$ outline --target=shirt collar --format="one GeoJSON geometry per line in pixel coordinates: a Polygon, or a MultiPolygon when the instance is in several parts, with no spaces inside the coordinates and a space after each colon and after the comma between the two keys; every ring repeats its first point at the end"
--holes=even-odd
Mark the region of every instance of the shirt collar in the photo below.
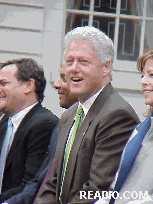
{"type": "Polygon", "coordinates": [[[93,95],[86,101],[84,103],[80,103],[80,102],[79,100],[79,105],[81,105],[84,113],[84,116],[86,116],[90,108],[100,93],[104,88],[106,85],[104,85],[100,90],[93,95]]]}
{"type": "Polygon", "coordinates": [[[4,114],[0,115],[0,121],[1,121],[5,114],[3,113],[4,114]]]}
{"type": "Polygon", "coordinates": [[[13,124],[14,130],[15,131],[16,131],[22,120],[27,113],[39,102],[35,102],[35,103],[31,105],[20,111],[11,117],[8,118],[11,118],[13,124]]]}

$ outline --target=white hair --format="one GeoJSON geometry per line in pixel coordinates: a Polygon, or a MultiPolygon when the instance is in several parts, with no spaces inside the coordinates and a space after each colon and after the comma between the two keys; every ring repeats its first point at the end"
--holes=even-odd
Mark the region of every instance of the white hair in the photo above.
{"type": "MultiPolygon", "coordinates": [[[[114,51],[114,46],[112,41],[105,33],[94,27],[84,26],[86,27],[79,27],[75,28],[67,33],[64,39],[64,53],[65,53],[68,46],[71,42],[73,40],[77,38],[80,38],[81,40],[85,40],[89,41],[90,45],[93,47],[96,52],[102,63],[103,65],[106,61],[111,60],[111,69],[113,69],[114,51]]],[[[112,71],[110,74],[110,78],[112,79],[112,71]]]]}

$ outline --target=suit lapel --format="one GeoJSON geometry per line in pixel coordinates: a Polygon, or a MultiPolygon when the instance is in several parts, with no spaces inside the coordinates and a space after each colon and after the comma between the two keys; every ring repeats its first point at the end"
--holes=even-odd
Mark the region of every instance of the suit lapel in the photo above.
{"type": "MultiPolygon", "coordinates": [[[[100,111],[109,95],[115,92],[116,92],[112,86],[111,83],[108,83],[104,88],[100,94],[98,96],[91,107],[87,116],[89,116],[89,121],[92,121],[98,113],[100,111]]],[[[105,110],[101,113],[104,114],[105,114],[105,110]]]]}
{"type": "Polygon", "coordinates": [[[146,122],[151,119],[151,115],[149,115],[144,121],[137,126],[137,128],[136,128],[139,134],[142,133],[142,134],[146,134],[148,131],[146,128],[145,130],[146,122]]]}
{"type": "Polygon", "coordinates": [[[83,122],[78,131],[75,138],[71,151],[68,164],[67,165],[67,169],[65,177],[63,187],[64,185],[63,189],[62,196],[63,203],[67,203],[66,202],[70,188],[71,183],[72,179],[75,166],[77,155],[82,141],[85,136],[87,131],[89,127],[89,123],[87,120],[83,122]]]}
{"type": "MultiPolygon", "coordinates": [[[[57,147],[58,151],[56,152],[57,154],[55,158],[57,158],[57,162],[59,163],[58,169],[57,172],[58,170],[57,176],[58,174],[57,182],[57,186],[60,186],[61,175],[63,166],[63,162],[64,156],[65,147],[68,135],[69,135],[69,132],[74,122],[74,119],[78,105],[78,103],[77,103],[74,108],[74,110],[73,110],[68,118],[68,120],[64,123],[60,129],[63,131],[61,132],[60,130],[59,136],[57,147]]],[[[61,189],[57,188],[57,197],[59,197],[60,192],[59,190],[61,189]]]]}
{"type": "MultiPolygon", "coordinates": [[[[66,173],[63,186],[64,186],[63,188],[62,197],[61,195],[64,204],[65,203],[67,202],[67,198],[69,193],[72,179],[76,161],[77,155],[82,142],[84,137],[85,137],[88,130],[92,122],[99,112],[100,111],[108,96],[115,91],[110,83],[108,85],[107,84],[101,93],[100,93],[92,105],[88,113],[82,123],[76,135],[72,148],[70,155],[66,173]]],[[[63,163],[63,155],[62,158],[61,163],[63,163]]],[[[73,119],[75,115],[74,113],[73,117],[73,119]]],[[[67,135],[68,135],[67,133],[66,137],[67,139],[67,135]]],[[[61,174],[62,173],[58,174],[61,175],[61,174]]],[[[71,124],[70,127],[72,126],[71,124]]],[[[76,110],[75,111],[76,113],[76,110]]],[[[60,171],[61,173],[61,170],[60,171]]]]}
{"type": "Polygon", "coordinates": [[[5,168],[7,168],[10,164],[11,163],[14,156],[14,150],[15,150],[17,145],[20,139],[21,140],[22,140],[24,136],[26,131],[27,131],[27,127],[26,125],[28,121],[29,121],[31,117],[41,106],[41,104],[39,103],[33,107],[25,116],[21,122],[14,136],[14,137],[9,153],[7,157],[6,164],[5,163],[5,168]]]}
{"type": "Polygon", "coordinates": [[[0,128],[1,132],[0,139],[0,152],[1,152],[4,139],[4,138],[6,134],[8,119],[10,117],[6,116],[3,116],[5,117],[1,119],[3,120],[0,121],[0,128]]]}

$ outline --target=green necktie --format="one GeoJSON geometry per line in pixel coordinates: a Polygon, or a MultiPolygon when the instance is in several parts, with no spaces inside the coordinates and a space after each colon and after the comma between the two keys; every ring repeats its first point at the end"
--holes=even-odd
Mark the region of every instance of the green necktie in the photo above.
{"type": "Polygon", "coordinates": [[[73,133],[72,134],[67,143],[65,150],[63,165],[63,167],[61,179],[61,186],[59,200],[61,204],[61,197],[63,184],[65,175],[68,162],[69,157],[71,150],[71,148],[73,144],[77,131],[79,128],[82,122],[83,110],[81,106],[79,106],[76,113],[74,120],[75,120],[74,125],[73,133]]]}

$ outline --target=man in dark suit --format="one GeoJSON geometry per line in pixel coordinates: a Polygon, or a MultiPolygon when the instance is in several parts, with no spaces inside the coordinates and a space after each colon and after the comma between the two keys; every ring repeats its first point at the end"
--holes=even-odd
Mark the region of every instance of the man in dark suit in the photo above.
{"type": "MultiPolygon", "coordinates": [[[[51,137],[49,146],[48,147],[48,152],[46,157],[42,165],[36,175],[34,179],[29,181],[25,187],[24,188],[22,192],[16,195],[15,195],[6,201],[4,202],[8,202],[10,204],[32,204],[45,176],[50,165],[54,156],[54,154],[56,149],[58,130],[58,124],[54,129],[54,130],[51,137]]],[[[63,68],[60,72],[60,77],[53,85],[54,88],[58,90],[59,99],[59,103],[60,107],[67,109],[73,104],[79,100],[73,95],[71,93],[69,89],[69,87],[65,79],[65,74],[63,68]]]]}
{"type": "Polygon", "coordinates": [[[111,67],[114,56],[114,50],[112,40],[102,32],[93,27],[79,27],[67,33],[65,37],[64,44],[63,67],[65,70],[66,79],[70,87],[70,91],[77,96],[79,103],[75,104],[64,113],[60,120],[59,127],[58,142],[55,155],[55,160],[53,168],[52,177],[45,182],[44,187],[44,191],[36,198],[37,204],[43,204],[60,203],[64,204],[73,203],[85,203],[89,204],[94,202],[102,191],[107,191],[111,183],[114,179],[115,174],[118,168],[121,154],[124,147],[130,135],[136,124],[140,122],[137,115],[131,106],[115,91],[110,82],[110,77],[111,67]],[[80,119],[82,116],[82,122],[76,134],[72,131],[76,130],[76,120],[78,121],[75,116],[79,109],[80,119]],[[68,147],[72,145],[71,149],[68,147]]]}
{"type": "Polygon", "coordinates": [[[15,59],[3,63],[0,72],[0,111],[1,111],[10,117],[1,121],[0,126],[1,133],[0,142],[0,150],[1,154],[0,159],[1,164],[0,169],[1,180],[0,181],[1,192],[0,197],[0,202],[5,200],[22,191],[26,183],[34,177],[41,165],[44,159],[52,132],[58,122],[58,118],[53,113],[42,106],[41,103],[44,97],[44,90],[46,85],[46,81],[43,70],[33,59],[27,58],[20,59],[15,59]],[[8,134],[9,127],[8,126],[9,121],[11,124],[11,134],[8,134]],[[8,118],[8,124],[6,121],[8,118]]]}

